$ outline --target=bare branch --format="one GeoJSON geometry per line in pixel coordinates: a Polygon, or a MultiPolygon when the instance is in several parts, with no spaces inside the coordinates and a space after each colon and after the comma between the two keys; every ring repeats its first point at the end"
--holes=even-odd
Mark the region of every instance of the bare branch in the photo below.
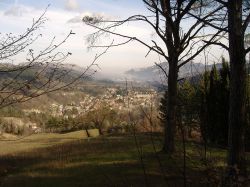
{"type": "Polygon", "coordinates": [[[250,13],[249,13],[245,20],[243,24],[243,31],[245,32],[250,22],[250,13]]]}

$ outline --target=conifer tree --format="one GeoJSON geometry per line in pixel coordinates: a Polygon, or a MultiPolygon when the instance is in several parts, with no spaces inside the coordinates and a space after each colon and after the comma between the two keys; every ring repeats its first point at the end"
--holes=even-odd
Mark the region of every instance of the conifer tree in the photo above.
{"type": "Polygon", "coordinates": [[[200,88],[201,92],[201,115],[200,113],[202,135],[205,140],[209,143],[226,146],[227,145],[228,131],[228,123],[229,101],[229,67],[227,63],[223,57],[222,62],[222,67],[218,72],[215,64],[209,74],[205,72],[202,82],[204,83],[200,87],[205,85],[204,80],[208,80],[207,85],[204,89],[200,88]],[[209,81],[208,79],[209,75],[209,81]]]}

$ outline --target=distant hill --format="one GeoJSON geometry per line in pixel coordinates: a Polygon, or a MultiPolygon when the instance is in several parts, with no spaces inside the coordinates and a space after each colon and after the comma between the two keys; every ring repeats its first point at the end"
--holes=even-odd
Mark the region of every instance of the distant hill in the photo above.
{"type": "MultiPolygon", "coordinates": [[[[42,84],[44,83],[42,82],[46,80],[53,75],[54,75],[54,77],[62,82],[66,83],[71,80],[75,78],[80,76],[84,71],[84,68],[75,65],[67,64],[62,65],[52,64],[35,64],[31,66],[28,65],[30,64],[21,64],[17,65],[9,64],[1,64],[0,67],[0,78],[1,82],[2,82],[7,79],[13,79],[13,78],[18,81],[28,81],[34,79],[35,75],[36,77],[39,72],[39,78],[36,78],[32,83],[37,85],[42,84]]],[[[93,78],[89,76],[87,77],[83,76],[84,80],[90,80],[93,78]]],[[[87,73],[91,74],[91,71],[87,73]]]]}
{"type": "MultiPolygon", "coordinates": [[[[164,77],[165,79],[165,76],[162,70],[156,65],[148,67],[137,69],[132,69],[125,72],[126,75],[130,77],[129,78],[140,81],[157,82],[161,82],[164,77]]],[[[199,63],[193,63],[191,64],[187,64],[180,68],[179,74],[179,78],[184,78],[196,76],[204,72],[205,70],[205,64],[199,63]]],[[[166,72],[168,72],[168,67],[167,63],[161,63],[160,66],[163,67],[166,72]]],[[[210,71],[213,65],[207,65],[206,69],[210,71]]],[[[221,68],[221,64],[216,64],[216,66],[219,70],[221,68]]]]}
{"type": "MultiPolygon", "coordinates": [[[[161,82],[162,78],[164,78],[164,74],[163,72],[158,66],[154,65],[149,67],[137,69],[131,69],[125,72],[126,75],[131,79],[139,81],[156,82],[161,82]]],[[[179,78],[195,77],[201,74],[205,71],[205,64],[199,63],[194,63],[190,64],[187,64],[180,68],[179,74],[179,78]]],[[[168,67],[167,63],[161,63],[160,65],[163,67],[166,72],[168,72],[168,67]]],[[[248,74],[250,74],[250,64],[249,62],[246,66],[248,74]]],[[[213,64],[209,64],[211,65],[207,65],[206,68],[207,70],[211,70],[213,64]]],[[[214,65],[216,65],[217,69],[219,69],[222,67],[221,63],[218,63],[214,65]]]]}

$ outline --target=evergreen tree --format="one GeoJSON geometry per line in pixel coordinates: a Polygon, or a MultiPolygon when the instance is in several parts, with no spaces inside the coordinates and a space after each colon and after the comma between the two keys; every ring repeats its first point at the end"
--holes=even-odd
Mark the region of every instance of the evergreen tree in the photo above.
{"type": "Polygon", "coordinates": [[[206,142],[224,146],[227,145],[228,133],[228,123],[229,101],[229,67],[227,63],[223,57],[222,62],[222,67],[218,72],[215,64],[209,74],[206,72],[202,81],[202,84],[200,84],[200,87],[207,85],[205,88],[201,89],[201,111],[200,115],[201,123],[201,129],[202,135],[206,142]],[[207,79],[209,75],[209,80],[207,79]],[[206,83],[203,81],[207,81],[206,83]]]}
{"type": "MultiPolygon", "coordinates": [[[[183,120],[181,121],[178,120],[179,124],[176,125],[184,125],[189,135],[191,135],[191,131],[195,124],[198,117],[198,111],[196,95],[196,89],[197,89],[195,85],[191,83],[192,82],[188,79],[178,83],[177,107],[177,111],[179,111],[177,115],[177,118],[183,120]]],[[[162,124],[164,125],[167,121],[167,101],[168,93],[169,92],[165,91],[164,95],[161,99],[160,106],[160,119],[162,124]]]]}
{"type": "MultiPolygon", "coordinates": [[[[177,110],[181,112],[182,118],[181,118],[185,125],[190,124],[194,121],[200,122],[200,128],[203,139],[206,143],[214,144],[222,146],[227,146],[228,140],[229,98],[230,69],[228,64],[224,58],[222,60],[222,67],[218,70],[214,64],[211,71],[207,71],[203,74],[202,78],[198,84],[191,83],[190,80],[186,80],[178,85],[178,101],[177,110]]],[[[166,106],[168,93],[166,92],[161,100],[160,111],[160,117],[163,124],[166,123],[166,116],[167,110],[166,106]]],[[[246,136],[246,142],[250,142],[249,137],[250,132],[249,123],[246,130],[247,135],[246,136]]],[[[250,106],[249,108],[249,104],[247,109],[249,112],[250,106]]],[[[249,87],[249,94],[250,92],[250,85],[249,87]]],[[[248,118],[250,123],[249,115],[248,118]]]]}
{"type": "Polygon", "coordinates": [[[208,116],[207,105],[208,101],[209,83],[209,72],[207,71],[205,71],[200,82],[198,86],[197,93],[197,99],[200,100],[200,106],[199,104],[200,111],[199,115],[200,123],[200,129],[203,140],[205,144],[207,144],[208,138],[208,116]]]}
{"type": "Polygon", "coordinates": [[[220,125],[219,122],[219,114],[220,112],[218,107],[219,105],[219,82],[219,75],[217,69],[215,65],[213,65],[212,69],[209,76],[209,88],[207,96],[207,102],[208,122],[207,133],[209,137],[208,141],[215,143],[217,142],[217,134],[213,131],[220,125]]]}
{"type": "Polygon", "coordinates": [[[219,114],[218,119],[219,123],[218,130],[220,133],[218,137],[218,143],[223,145],[227,145],[228,141],[228,124],[229,104],[229,92],[230,94],[229,87],[229,82],[230,72],[228,63],[226,62],[224,58],[222,60],[222,67],[220,70],[220,80],[218,89],[219,89],[218,95],[219,101],[219,103],[218,108],[220,113],[219,114]]]}

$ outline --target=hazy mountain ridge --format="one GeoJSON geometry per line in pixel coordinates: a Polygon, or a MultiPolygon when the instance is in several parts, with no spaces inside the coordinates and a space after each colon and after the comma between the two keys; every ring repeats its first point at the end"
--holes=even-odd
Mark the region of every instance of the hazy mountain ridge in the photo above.
{"type": "MultiPolygon", "coordinates": [[[[85,70],[85,69],[79,66],[71,64],[60,64],[62,65],[54,64],[47,64],[49,65],[43,64],[36,64],[32,65],[26,64],[21,64],[17,65],[11,64],[1,64],[0,69],[1,69],[0,73],[0,77],[2,81],[4,79],[13,78],[19,80],[29,80],[33,79],[36,75],[37,73],[41,72],[41,76],[39,76],[39,80],[43,78],[48,77],[52,74],[56,76],[61,76],[60,80],[66,83],[68,79],[72,79],[76,77],[79,77],[79,79],[83,79],[82,78],[90,80],[93,79],[89,76],[81,76],[85,70]]],[[[88,74],[85,75],[90,74],[94,71],[92,70],[86,73],[88,74]]]]}
{"type": "MultiPolygon", "coordinates": [[[[165,77],[164,72],[156,65],[148,67],[137,69],[131,69],[125,72],[126,75],[130,76],[131,79],[142,81],[156,82],[155,81],[161,82],[162,79],[160,79],[165,77]]],[[[209,65],[207,65],[200,63],[193,63],[191,64],[189,63],[180,68],[179,73],[179,78],[184,78],[196,76],[203,73],[206,70],[204,69],[210,70],[213,66],[213,64],[209,65]]],[[[162,64],[158,64],[164,69],[164,71],[168,72],[168,67],[167,63],[160,63],[162,64]]],[[[223,66],[219,63],[214,65],[218,68],[216,69],[220,69],[223,66]]]]}

